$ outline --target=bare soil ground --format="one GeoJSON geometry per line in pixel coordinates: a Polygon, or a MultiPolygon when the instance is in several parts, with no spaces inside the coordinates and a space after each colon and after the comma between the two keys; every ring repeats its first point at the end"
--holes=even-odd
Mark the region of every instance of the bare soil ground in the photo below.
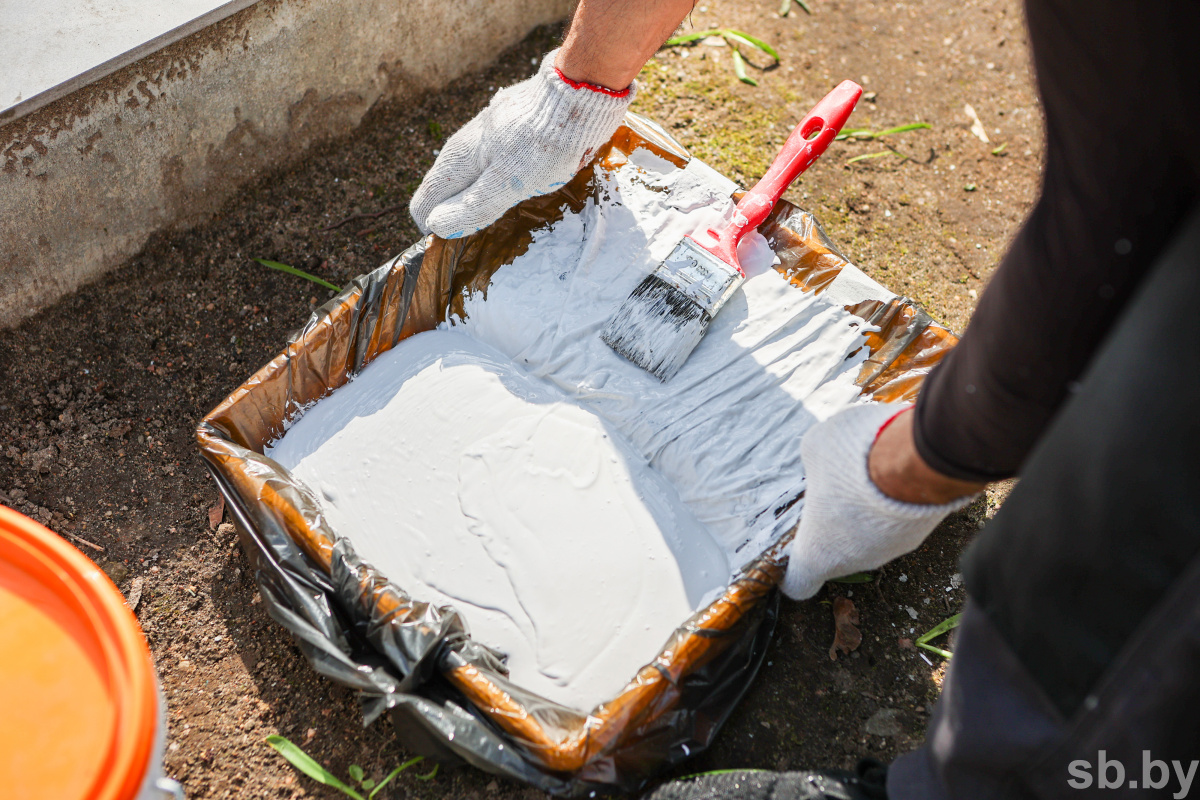
{"type": "MultiPolygon", "coordinates": [[[[193,798],[338,797],[290,769],[262,740],[271,733],[287,735],[341,776],[353,762],[377,779],[406,757],[386,723],[363,730],[353,694],[317,676],[264,611],[230,526],[210,531],[207,513],[217,497],[196,453],[191,435],[196,421],[271,356],[327,291],[255,265],[251,257],[279,259],[341,284],[411,244],[418,235],[404,208],[443,140],[484,106],[494,89],[527,77],[560,31],[541,28],[489,70],[413,106],[378,108],[355,135],[313,152],[296,169],[261,180],[201,228],[157,236],[137,258],[15,329],[0,335],[0,500],[72,538],[128,593],[141,586],[137,613],[151,644],[170,710],[167,767],[193,798]],[[347,217],[396,210],[326,230],[347,217]]],[[[938,0],[926,4],[810,0],[812,16],[796,5],[781,19],[778,0],[699,0],[690,28],[731,27],[764,38],[781,52],[778,66],[748,50],[757,89],[734,79],[729,48],[704,45],[662,52],[644,70],[635,109],[661,122],[710,165],[744,183],[758,178],[793,124],[839,79],[854,78],[869,92],[849,124],[875,130],[920,120],[933,128],[871,141],[836,143],[788,196],[815,213],[846,253],[879,282],[916,299],[937,319],[960,332],[999,258],[1036,195],[1041,159],[1041,125],[1019,5],[1012,0],[938,0]],[[990,144],[971,133],[966,103],[978,112],[990,144]],[[853,156],[886,151],[890,154],[849,164],[853,156]]],[[[1001,489],[948,520],[919,551],[890,565],[869,585],[832,585],[811,602],[785,604],[768,663],[712,749],[679,769],[677,774],[729,767],[788,768],[849,766],[865,754],[887,760],[918,745],[945,666],[901,645],[960,609],[965,597],[956,577],[959,553],[1004,496],[1001,489]],[[836,594],[851,597],[861,612],[862,647],[835,662],[828,655],[833,633],[829,603],[836,594]]],[[[407,771],[381,794],[385,798],[533,798],[542,793],[464,767],[445,770],[426,783],[407,771]]]]}

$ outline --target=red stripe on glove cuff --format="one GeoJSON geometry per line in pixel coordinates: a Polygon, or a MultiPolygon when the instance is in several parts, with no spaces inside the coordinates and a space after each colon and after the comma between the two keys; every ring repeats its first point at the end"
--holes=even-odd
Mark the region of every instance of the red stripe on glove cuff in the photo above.
{"type": "Polygon", "coordinates": [[[877,442],[882,433],[901,415],[912,409],[912,406],[906,406],[906,407],[897,412],[887,419],[880,427],[876,433],[873,442],[877,442]]]}
{"type": "Polygon", "coordinates": [[[574,81],[563,74],[561,70],[555,67],[556,74],[566,83],[574,89],[585,89],[613,97],[618,98],[625,98],[630,92],[630,86],[620,91],[613,90],[606,87],[586,82],[574,81]]]}

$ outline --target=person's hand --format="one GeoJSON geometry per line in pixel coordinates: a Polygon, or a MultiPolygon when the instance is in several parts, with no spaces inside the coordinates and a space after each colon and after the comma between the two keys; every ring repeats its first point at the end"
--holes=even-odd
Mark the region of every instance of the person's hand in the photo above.
{"type": "Polygon", "coordinates": [[[781,587],[787,596],[799,600],[813,596],[830,579],[876,568],[916,548],[946,515],[967,505],[982,486],[950,479],[933,472],[922,462],[912,446],[911,419],[907,405],[873,404],[849,407],[810,429],[800,446],[806,474],[806,495],[801,521],[789,549],[789,564],[781,587]],[[904,499],[881,492],[880,485],[904,499]]]}
{"type": "Polygon", "coordinates": [[[528,198],[550,192],[570,181],[618,128],[637,89],[634,83],[620,91],[568,80],[556,66],[559,49],[546,55],[536,76],[498,92],[483,111],[449,139],[409,204],[412,216],[423,233],[433,232],[445,239],[457,238],[489,226],[511,207],[528,198]]]}

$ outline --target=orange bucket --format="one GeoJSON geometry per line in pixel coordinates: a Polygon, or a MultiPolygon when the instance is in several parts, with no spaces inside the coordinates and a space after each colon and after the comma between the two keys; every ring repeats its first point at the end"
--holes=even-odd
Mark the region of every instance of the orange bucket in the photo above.
{"type": "Polygon", "coordinates": [[[147,643],[135,618],[117,588],[93,562],[54,533],[9,508],[0,505],[0,710],[0,775],[4,776],[0,795],[17,798],[53,797],[57,800],[145,800],[183,795],[176,782],[161,778],[162,749],[165,742],[165,716],[147,643]]]}

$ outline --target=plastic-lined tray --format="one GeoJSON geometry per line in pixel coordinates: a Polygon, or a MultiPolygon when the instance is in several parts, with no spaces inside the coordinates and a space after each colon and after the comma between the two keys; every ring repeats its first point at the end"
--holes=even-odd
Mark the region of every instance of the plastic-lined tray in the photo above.
{"type": "MultiPolygon", "coordinates": [[[[292,633],[316,670],[362,693],[367,721],[388,712],[405,747],[436,759],[464,761],[561,795],[579,796],[601,788],[634,790],[660,769],[705,749],[760,667],[777,613],[784,540],[746,566],[720,598],[682,623],[654,660],[639,671],[620,694],[584,715],[511,684],[495,654],[472,640],[455,609],[419,602],[368,564],[324,520],[318,501],[280,465],[263,455],[264,445],[281,435],[287,422],[409,335],[432,329],[462,309],[464,295],[487,288],[493,274],[528,249],[532,231],[561,218],[564,206],[578,212],[595,189],[594,171],[618,167],[639,147],[682,167],[690,161],[686,150],[650,121],[631,114],[591,166],[558,192],[521,203],[488,229],[452,242],[430,237],[353,283],[315,313],[284,350],[203,419],[196,433],[199,446],[238,522],[242,545],[253,563],[262,597],[271,615],[292,633]]],[[[781,200],[760,230],[782,261],[776,268],[799,290],[822,293],[877,328],[864,337],[870,354],[857,378],[863,394],[884,401],[911,400],[928,370],[958,340],[913,304],[872,281],[840,254],[811,215],[781,200]]]]}

